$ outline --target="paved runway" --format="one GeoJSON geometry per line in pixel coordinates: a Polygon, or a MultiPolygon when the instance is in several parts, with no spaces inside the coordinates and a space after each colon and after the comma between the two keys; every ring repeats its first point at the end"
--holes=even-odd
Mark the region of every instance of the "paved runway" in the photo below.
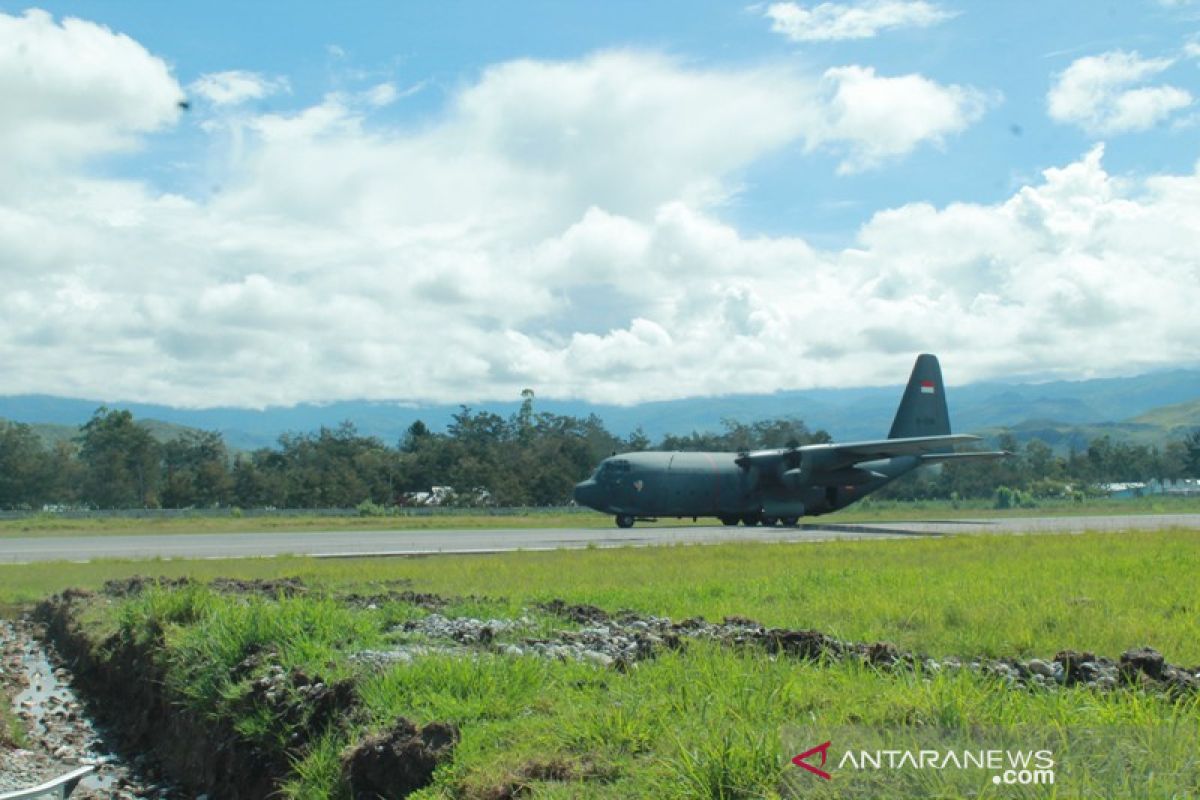
{"type": "Polygon", "coordinates": [[[1200,514],[1010,518],[863,523],[807,522],[796,528],[692,527],[576,528],[400,531],[330,531],[196,534],[56,536],[0,538],[0,563],[26,563],[50,561],[86,561],[104,558],[127,559],[166,558],[242,558],[290,554],[322,557],[401,556],[572,548],[714,543],[732,541],[811,542],[834,540],[877,539],[970,534],[1068,533],[1086,530],[1123,530],[1180,527],[1200,530],[1200,514]]]}

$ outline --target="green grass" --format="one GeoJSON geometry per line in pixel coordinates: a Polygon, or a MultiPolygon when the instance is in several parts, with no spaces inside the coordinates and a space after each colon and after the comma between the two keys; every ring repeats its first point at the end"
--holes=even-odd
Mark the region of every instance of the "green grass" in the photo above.
{"type": "MultiPolygon", "coordinates": [[[[498,514],[484,510],[443,510],[433,514],[401,513],[383,516],[339,516],[293,515],[242,516],[235,512],[218,515],[203,513],[174,517],[91,517],[76,519],[48,512],[20,519],[0,520],[0,537],[107,535],[163,535],[193,533],[226,533],[311,531],[491,529],[556,528],[601,528],[613,526],[613,517],[588,510],[566,511],[561,509],[535,510],[498,514]]],[[[1138,514],[1200,513],[1200,497],[1153,496],[1126,500],[1092,499],[1079,503],[1067,500],[1041,500],[1035,507],[997,510],[991,500],[935,501],[892,501],[869,498],[836,514],[806,520],[815,524],[974,518],[1138,514]]],[[[639,522],[638,526],[716,525],[712,517],[698,520],[666,518],[656,523],[639,522]]]]}
{"type": "Polygon", "coordinates": [[[385,581],[406,580],[414,590],[489,598],[463,613],[513,615],[530,603],[556,598],[677,618],[745,615],[772,626],[817,629],[844,638],[867,641],[889,640],[902,647],[932,654],[1051,655],[1067,646],[1115,656],[1131,646],[1151,645],[1176,663],[1200,663],[1200,605],[1195,596],[1195,576],[1200,573],[1200,531],[1170,530],[1042,536],[978,536],[806,544],[737,544],[519,553],[419,559],[356,559],[321,561],[295,557],[224,561],[150,561],[0,565],[0,606],[29,603],[71,586],[98,588],[107,580],[137,574],[173,576],[263,578],[297,576],[318,585],[359,589],[385,581]]]}
{"type": "Polygon", "coordinates": [[[22,602],[69,585],[99,586],[103,580],[133,573],[254,578],[298,576],[313,587],[306,596],[270,598],[221,594],[204,586],[149,590],[129,600],[93,603],[86,622],[97,642],[117,631],[130,638],[162,635],[158,656],[178,701],[231,722],[243,737],[267,748],[283,748],[308,717],[286,717],[254,700],[251,683],[268,665],[240,668],[249,653],[270,653],[270,662],[330,681],[353,678],[363,703],[362,718],[349,730],[323,729],[298,753],[286,796],[347,798],[339,776],[341,756],[357,739],[404,716],[417,722],[449,721],[462,731],[454,758],[419,797],[493,798],[508,790],[539,798],[593,797],[744,798],[781,796],[1044,797],[1018,787],[995,787],[977,773],[849,774],[815,790],[788,760],[797,752],[830,737],[836,749],[936,741],[959,748],[980,740],[1052,747],[1060,764],[1056,796],[1192,797],[1200,783],[1194,744],[1200,734],[1200,699],[1130,691],[1014,691],[1000,680],[967,671],[933,674],[880,672],[856,663],[813,664],[696,642],[681,652],[665,652],[625,673],[588,664],[486,653],[469,656],[430,655],[380,671],[349,658],[353,652],[389,646],[392,626],[426,612],[400,601],[353,608],[337,600],[343,591],[370,593],[400,586],[459,597],[444,613],[514,617],[551,598],[673,617],[744,615],[774,626],[812,628],[853,640],[885,640],[932,655],[1050,656],[1066,647],[1116,656],[1129,647],[1150,644],[1175,664],[1200,664],[1200,624],[1194,582],[1200,571],[1200,533],[1187,530],[1018,537],[962,537],[789,545],[752,544],[521,553],[418,559],[320,561],[292,558],[219,562],[111,562],[0,567],[0,602],[22,602]]]}
{"type": "MultiPolygon", "coordinates": [[[[286,792],[291,797],[346,797],[339,775],[339,756],[362,732],[386,727],[401,715],[416,722],[447,721],[459,727],[462,737],[454,758],[419,797],[488,797],[518,785],[535,797],[759,798],[780,796],[793,783],[805,787],[788,760],[797,750],[834,735],[839,749],[874,740],[885,746],[934,740],[960,749],[980,740],[1052,747],[1062,764],[1062,796],[1181,796],[1197,777],[1193,744],[1200,731],[1200,701],[1129,692],[1099,693],[1087,690],[1013,691],[1000,680],[972,673],[882,673],[858,663],[811,664],[697,642],[682,652],[666,652],[624,674],[582,663],[482,654],[470,657],[430,656],[379,672],[350,665],[346,654],[380,644],[385,616],[371,611],[350,611],[326,599],[242,599],[193,588],[178,591],[153,590],[125,603],[118,612],[121,630],[132,637],[148,629],[165,628],[168,683],[186,703],[215,716],[236,718],[242,735],[266,747],[282,747],[300,723],[246,701],[250,676],[230,676],[246,652],[277,651],[279,664],[331,679],[357,674],[365,716],[357,732],[328,731],[297,757],[297,771],[286,792]],[[1110,769],[1113,748],[1124,754],[1120,771],[1110,769]],[[1098,731],[1109,740],[1103,752],[1093,743],[1098,731]],[[1142,791],[1154,779],[1156,791],[1142,791]]],[[[847,775],[840,791],[873,786],[872,796],[958,796],[985,783],[986,776],[963,775],[847,775]]]]}

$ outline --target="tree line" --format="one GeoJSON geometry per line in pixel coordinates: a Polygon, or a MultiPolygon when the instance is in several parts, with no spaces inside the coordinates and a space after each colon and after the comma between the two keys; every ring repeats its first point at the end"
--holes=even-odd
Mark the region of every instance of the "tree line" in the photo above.
{"type": "MultiPolygon", "coordinates": [[[[588,475],[599,461],[612,453],[650,449],[738,451],[830,442],[826,431],[810,431],[800,419],[784,418],[747,424],[725,419],[721,431],[666,436],[655,444],[639,429],[626,438],[611,433],[597,416],[579,417],[535,412],[533,393],[526,391],[519,410],[508,418],[462,406],[444,432],[435,432],[417,420],[394,446],[358,432],[353,424],[281,436],[276,447],[233,453],[218,432],[190,431],[160,443],[126,411],[100,407],[72,441],[46,446],[29,425],[0,421],[0,509],[37,509],[49,506],[96,508],[264,508],[389,507],[413,503],[415,494],[449,486],[443,503],[455,505],[546,506],[568,504],[574,484],[588,475]]],[[[939,470],[924,470],[885,489],[886,496],[904,499],[993,497],[1000,486],[1034,497],[1058,496],[1104,482],[1200,477],[1200,430],[1161,448],[1095,439],[1085,451],[1059,456],[1038,439],[1021,446],[1008,434],[998,444],[1014,453],[1011,459],[946,464],[939,470]]]]}
{"type": "Polygon", "coordinates": [[[1114,441],[1107,435],[1094,438],[1084,450],[1073,449],[1065,455],[1057,455],[1048,444],[1034,437],[1022,446],[1009,432],[999,435],[998,448],[1013,453],[1011,458],[993,460],[973,460],[946,463],[940,470],[919,470],[886,487],[877,497],[911,500],[926,499],[995,498],[1000,505],[1014,505],[1047,498],[1101,494],[1103,485],[1115,483],[1161,482],[1200,477],[1200,432],[1199,428],[1181,440],[1171,441],[1162,447],[1114,441]]]}

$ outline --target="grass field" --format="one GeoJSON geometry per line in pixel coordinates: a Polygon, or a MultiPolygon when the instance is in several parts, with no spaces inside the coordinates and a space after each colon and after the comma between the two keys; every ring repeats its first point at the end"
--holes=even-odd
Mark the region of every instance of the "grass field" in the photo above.
{"type": "MultiPolygon", "coordinates": [[[[951,673],[891,672],[852,662],[811,663],[700,642],[620,672],[594,664],[488,652],[460,655],[433,653],[382,671],[352,660],[350,654],[396,645],[395,624],[427,613],[405,602],[384,602],[373,608],[339,601],[344,592],[373,593],[395,585],[459,598],[440,613],[481,618],[532,616],[537,626],[551,625],[534,606],[551,598],[679,618],[742,615],[771,626],[817,629],[844,639],[893,642],[903,649],[939,656],[1050,656],[1067,647],[1115,657],[1128,647],[1150,645],[1175,664],[1200,664],[1200,624],[1194,583],[1200,571],[1200,532],[1178,530],[1068,536],[980,537],[791,545],[734,545],[524,553],[414,560],[158,562],[0,566],[0,603],[22,603],[69,585],[91,586],[130,573],[255,578],[297,576],[312,588],[299,598],[230,596],[201,587],[151,590],[129,600],[96,604],[92,619],[97,640],[119,629],[134,637],[162,629],[165,645],[159,653],[176,696],[207,713],[232,720],[244,736],[264,747],[284,747],[297,723],[248,700],[253,678],[232,671],[251,652],[270,652],[285,669],[354,680],[367,716],[349,731],[331,727],[295,754],[290,797],[347,797],[339,759],[356,738],[401,716],[420,722],[449,721],[461,730],[459,748],[420,797],[766,797],[814,792],[787,760],[814,736],[902,742],[963,742],[981,737],[1050,746],[1060,762],[1056,796],[1186,797],[1200,789],[1194,746],[1200,733],[1200,701],[1145,691],[1015,690],[997,678],[965,670],[951,673]]],[[[920,796],[1041,797],[1027,787],[995,787],[972,773],[845,775],[816,796],[920,796]]]]}
{"type": "MultiPolygon", "coordinates": [[[[613,526],[613,517],[588,510],[533,509],[512,513],[493,513],[486,510],[443,510],[433,513],[400,512],[382,516],[340,516],[291,514],[242,516],[240,512],[199,512],[189,515],[138,516],[100,515],[78,519],[50,512],[0,521],[0,539],[29,536],[130,534],[147,535],[168,535],[174,533],[225,533],[320,530],[396,530],[501,528],[600,528],[613,526]]],[[[1126,500],[1092,499],[1080,503],[1064,500],[1044,500],[1033,507],[997,510],[990,501],[876,501],[871,498],[820,520],[844,523],[968,518],[1140,514],[1200,513],[1200,498],[1156,496],[1126,500]]],[[[638,525],[715,525],[713,518],[702,518],[695,524],[689,519],[665,519],[656,523],[639,522],[638,525]]]]}
{"type": "Polygon", "coordinates": [[[28,604],[68,587],[98,588],[106,580],[137,574],[173,576],[259,578],[294,576],[328,589],[366,588],[384,581],[405,580],[417,591],[494,598],[476,607],[474,614],[513,615],[529,604],[554,598],[675,618],[742,615],[772,626],[818,629],[844,639],[891,641],[904,648],[928,653],[1010,656],[1053,653],[1066,647],[1116,655],[1132,645],[1153,645],[1174,662],[1200,663],[1200,609],[1194,578],[1200,571],[1200,531],[1171,531],[1011,537],[963,537],[807,544],[737,544],[497,554],[423,559],[352,559],[325,561],[288,557],[249,560],[153,561],[0,565],[0,605],[28,604]]]}

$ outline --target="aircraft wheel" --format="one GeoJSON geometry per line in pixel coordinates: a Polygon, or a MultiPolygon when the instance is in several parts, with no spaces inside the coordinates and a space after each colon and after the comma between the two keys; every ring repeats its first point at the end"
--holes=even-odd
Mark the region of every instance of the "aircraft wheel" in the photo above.
{"type": "Polygon", "coordinates": [[[621,514],[616,516],[615,520],[618,527],[627,529],[633,527],[636,518],[632,515],[626,514],[621,514]]]}
{"type": "Polygon", "coordinates": [[[763,516],[761,520],[761,524],[765,527],[774,527],[778,521],[776,517],[772,516],[763,516]]]}
{"type": "Polygon", "coordinates": [[[742,516],[741,521],[747,527],[752,527],[758,524],[760,520],[760,514],[747,514],[742,516]]]}
{"type": "Polygon", "coordinates": [[[782,524],[787,527],[796,527],[799,521],[799,517],[791,516],[781,518],[782,524]]]}
{"type": "Polygon", "coordinates": [[[735,516],[725,515],[727,516],[720,516],[719,518],[723,525],[728,526],[736,526],[739,521],[739,517],[735,516]]]}

